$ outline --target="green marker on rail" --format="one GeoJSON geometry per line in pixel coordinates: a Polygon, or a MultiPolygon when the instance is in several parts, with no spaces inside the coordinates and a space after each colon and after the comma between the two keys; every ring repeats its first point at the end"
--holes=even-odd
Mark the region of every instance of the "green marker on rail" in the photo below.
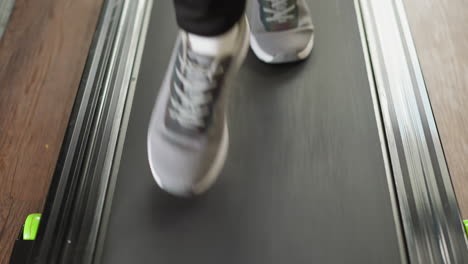
{"type": "Polygon", "coordinates": [[[26,219],[24,226],[23,233],[23,240],[35,240],[39,226],[40,221],[41,217],[41,214],[30,214],[26,219]]]}
{"type": "Polygon", "coordinates": [[[468,220],[464,220],[465,232],[466,230],[467,237],[468,235],[468,220]]]}

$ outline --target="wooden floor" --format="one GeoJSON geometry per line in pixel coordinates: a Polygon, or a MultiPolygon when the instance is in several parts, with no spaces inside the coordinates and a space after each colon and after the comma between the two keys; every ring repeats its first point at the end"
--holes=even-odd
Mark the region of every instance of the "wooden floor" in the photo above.
{"type": "MultiPolygon", "coordinates": [[[[33,212],[40,212],[42,207],[69,116],[101,5],[102,0],[17,0],[17,4],[6,32],[0,44],[0,124],[0,264],[6,264],[16,235],[26,215],[33,212]]],[[[464,4],[465,0],[405,0],[407,12],[436,117],[463,216],[468,219],[468,191],[462,190],[468,183],[468,48],[468,32],[465,27],[468,23],[468,5],[464,4]]]]}
{"type": "Polygon", "coordinates": [[[416,46],[439,131],[461,211],[464,218],[468,220],[468,29],[468,5],[466,0],[405,0],[407,14],[416,46]]]}
{"type": "Polygon", "coordinates": [[[8,263],[11,247],[27,214],[41,211],[42,207],[61,144],[83,68],[98,16],[102,0],[17,0],[11,19],[3,38],[0,42],[0,256],[0,264],[8,263]]]}

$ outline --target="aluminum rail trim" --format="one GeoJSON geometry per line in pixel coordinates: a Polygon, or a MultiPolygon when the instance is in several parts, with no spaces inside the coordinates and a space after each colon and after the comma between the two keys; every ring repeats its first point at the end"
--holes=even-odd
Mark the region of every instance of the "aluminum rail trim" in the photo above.
{"type": "Polygon", "coordinates": [[[133,102],[133,98],[135,91],[139,73],[144,48],[153,4],[153,0],[144,0],[141,4],[144,2],[144,6],[140,6],[139,13],[142,20],[140,25],[139,36],[132,36],[138,40],[132,48],[132,51],[136,52],[134,56],[133,70],[128,72],[129,84],[126,98],[120,108],[121,112],[119,116],[120,122],[116,123],[115,132],[112,137],[114,143],[113,148],[108,150],[108,158],[106,161],[106,169],[103,173],[106,179],[108,179],[106,192],[102,197],[102,210],[100,224],[95,226],[98,228],[95,244],[96,243],[94,255],[92,257],[91,263],[101,263],[102,250],[105,239],[105,234],[107,230],[107,226],[108,218],[110,213],[117,175],[123,147],[124,143],[129,119],[133,102]]]}
{"type": "Polygon", "coordinates": [[[76,208],[82,208],[74,212],[75,228],[70,228],[68,238],[77,240],[77,245],[82,248],[83,253],[79,259],[73,254],[74,249],[69,250],[68,259],[64,258],[63,263],[91,263],[94,257],[99,229],[111,173],[111,167],[115,154],[122,120],[127,104],[127,97],[133,95],[134,70],[139,68],[139,49],[146,33],[147,9],[151,8],[152,0],[124,0],[122,13],[108,69],[106,79],[103,84],[107,93],[103,98],[104,102],[96,115],[97,119],[96,124],[97,129],[94,136],[94,140],[91,144],[91,150],[88,162],[85,167],[84,172],[90,180],[86,181],[89,186],[78,201],[76,208]],[[83,226],[87,227],[83,235],[83,226]],[[86,245],[85,249],[82,245],[86,245]]]}
{"type": "Polygon", "coordinates": [[[398,204],[394,182],[390,161],[385,134],[378,96],[372,68],[372,64],[370,59],[369,48],[367,44],[365,30],[364,28],[362,12],[359,4],[359,0],[354,0],[355,7],[363,50],[364,57],[369,80],[369,85],[374,108],[374,111],[377,123],[378,132],[382,150],[382,154],[384,161],[387,180],[391,201],[394,217],[401,256],[401,264],[408,264],[408,254],[404,237],[403,236],[403,229],[401,221],[401,216],[398,204]]]}
{"type": "Polygon", "coordinates": [[[387,142],[403,227],[410,263],[468,263],[467,242],[457,202],[451,181],[423,77],[410,31],[403,5],[401,0],[359,0],[370,54],[387,142]]]}

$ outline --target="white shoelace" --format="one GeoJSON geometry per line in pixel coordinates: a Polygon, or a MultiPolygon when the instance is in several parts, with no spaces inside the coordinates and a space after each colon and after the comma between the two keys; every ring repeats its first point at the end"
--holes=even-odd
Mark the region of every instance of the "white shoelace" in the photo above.
{"type": "Polygon", "coordinates": [[[289,13],[294,10],[296,6],[295,4],[292,4],[288,6],[288,0],[266,0],[264,1],[271,2],[271,8],[267,7],[263,7],[263,11],[266,13],[271,14],[271,16],[266,18],[267,23],[268,22],[274,22],[283,23],[291,19],[294,19],[294,15],[289,13]]]}
{"type": "MultiPolygon", "coordinates": [[[[172,95],[170,100],[172,106],[169,110],[170,116],[182,126],[189,129],[201,128],[205,126],[205,120],[210,112],[210,108],[214,98],[211,91],[216,87],[217,83],[214,79],[215,75],[219,74],[223,70],[218,63],[214,62],[210,63],[209,67],[197,64],[197,61],[189,58],[185,46],[183,54],[178,55],[179,68],[176,67],[175,72],[178,79],[182,87],[175,82],[173,83],[176,97],[172,95]]],[[[191,54],[191,56],[196,56],[196,54],[191,54]]]]}

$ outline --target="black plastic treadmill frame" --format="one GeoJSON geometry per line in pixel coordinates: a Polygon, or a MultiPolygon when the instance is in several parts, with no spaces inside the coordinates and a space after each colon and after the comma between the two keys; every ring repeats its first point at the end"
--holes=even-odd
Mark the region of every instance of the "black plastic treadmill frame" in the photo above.
{"type": "Polygon", "coordinates": [[[35,241],[33,240],[24,240],[23,237],[24,226],[23,225],[15,242],[14,247],[11,254],[10,260],[10,264],[21,264],[28,263],[28,258],[30,257],[32,249],[33,246],[35,241]]]}

